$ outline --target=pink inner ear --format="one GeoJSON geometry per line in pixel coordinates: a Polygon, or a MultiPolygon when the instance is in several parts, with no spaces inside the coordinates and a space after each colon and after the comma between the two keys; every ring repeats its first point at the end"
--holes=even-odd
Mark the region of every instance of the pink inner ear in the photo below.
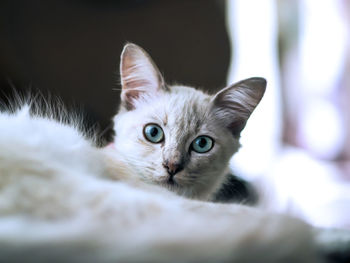
{"type": "Polygon", "coordinates": [[[152,96],[159,92],[161,89],[165,89],[163,86],[164,81],[156,66],[146,52],[139,47],[133,44],[129,44],[124,47],[122,54],[120,69],[121,71],[122,92],[121,97],[123,106],[128,110],[132,110],[135,109],[136,101],[143,97],[147,97],[152,96]]]}
{"type": "MultiPolygon", "coordinates": [[[[145,87],[151,85],[150,81],[149,81],[145,79],[138,79],[134,78],[136,79],[126,79],[124,84],[123,82],[124,88],[127,92],[136,92],[136,93],[145,87]],[[135,89],[135,91],[132,90],[135,89]]],[[[132,96],[135,97],[137,96],[132,96]]]]}

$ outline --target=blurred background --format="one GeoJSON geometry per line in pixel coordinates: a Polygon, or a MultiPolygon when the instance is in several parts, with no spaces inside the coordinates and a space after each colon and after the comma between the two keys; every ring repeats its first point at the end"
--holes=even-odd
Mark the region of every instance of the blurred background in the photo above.
{"type": "Polygon", "coordinates": [[[141,46],[150,53],[170,84],[179,81],[185,84],[200,86],[206,89],[212,89],[225,86],[230,57],[229,39],[225,25],[225,1],[161,0],[58,0],[43,1],[37,0],[1,0],[0,5],[0,87],[7,92],[14,86],[18,89],[48,90],[52,93],[61,97],[68,104],[77,103],[83,105],[91,123],[99,123],[104,136],[108,137],[110,119],[116,112],[119,101],[119,57],[125,42],[133,42],[141,46]]]}
{"type": "Polygon", "coordinates": [[[1,0],[0,8],[0,100],[7,101],[14,89],[22,93],[30,89],[58,95],[68,105],[81,105],[91,126],[99,126],[100,135],[106,143],[112,138],[111,118],[117,111],[119,100],[119,58],[123,45],[127,42],[134,42],[149,52],[169,83],[179,83],[193,86],[213,93],[229,84],[244,78],[255,76],[265,77],[268,81],[267,92],[242,134],[242,148],[232,161],[232,168],[237,174],[254,183],[260,192],[262,204],[275,211],[287,211],[303,218],[316,225],[350,227],[350,50],[349,41],[350,19],[350,0],[107,0],[42,1],[38,0],[1,0]]]}

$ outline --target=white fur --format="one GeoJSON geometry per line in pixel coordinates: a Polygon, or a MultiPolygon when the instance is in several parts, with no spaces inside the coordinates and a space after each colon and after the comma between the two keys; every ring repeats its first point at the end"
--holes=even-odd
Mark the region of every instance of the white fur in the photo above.
{"type": "Polygon", "coordinates": [[[123,166],[123,157],[113,151],[97,149],[74,128],[49,119],[33,117],[25,109],[14,114],[0,113],[0,261],[5,262],[82,262],[195,262],[203,261],[212,262],[284,262],[320,262],[309,227],[300,221],[280,215],[270,215],[258,210],[236,205],[221,205],[183,199],[162,188],[146,185],[136,180],[132,173],[125,177],[126,170],[132,171],[134,167],[123,166]],[[118,165],[111,166],[111,160],[118,165]],[[108,180],[112,176],[117,180],[108,180]]]}

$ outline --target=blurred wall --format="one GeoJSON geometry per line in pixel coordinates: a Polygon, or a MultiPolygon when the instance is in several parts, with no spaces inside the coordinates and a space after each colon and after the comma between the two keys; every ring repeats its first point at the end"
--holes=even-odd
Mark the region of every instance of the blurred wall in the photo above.
{"type": "Polygon", "coordinates": [[[73,1],[3,0],[0,5],[0,97],[8,96],[13,86],[18,90],[25,90],[29,88],[43,90],[60,96],[68,104],[75,102],[82,105],[89,114],[92,123],[99,122],[103,131],[110,123],[110,118],[116,111],[119,99],[119,75],[118,70],[119,58],[122,47],[127,41],[136,43],[150,53],[169,83],[177,82],[194,86],[213,91],[225,85],[230,56],[229,43],[225,25],[224,1],[206,0],[149,0],[99,1],[77,0],[73,1]]]}

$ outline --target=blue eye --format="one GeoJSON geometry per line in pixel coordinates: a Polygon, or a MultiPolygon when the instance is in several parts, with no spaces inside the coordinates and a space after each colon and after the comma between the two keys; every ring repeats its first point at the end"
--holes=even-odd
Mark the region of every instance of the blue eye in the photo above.
{"type": "Polygon", "coordinates": [[[207,136],[198,136],[192,143],[192,148],[195,152],[199,153],[203,153],[207,152],[212,149],[212,148],[214,144],[214,140],[207,136]]]}
{"type": "Polygon", "coordinates": [[[144,128],[144,135],[147,140],[153,143],[157,143],[161,142],[164,138],[164,134],[162,128],[159,126],[155,124],[147,124],[144,128]]]}

